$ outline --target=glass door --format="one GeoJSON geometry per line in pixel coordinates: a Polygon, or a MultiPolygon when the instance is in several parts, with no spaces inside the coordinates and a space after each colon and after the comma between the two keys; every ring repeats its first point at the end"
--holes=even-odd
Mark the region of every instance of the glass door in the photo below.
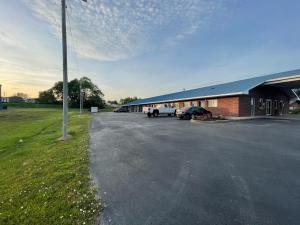
{"type": "Polygon", "coordinates": [[[272,115],[272,101],[270,100],[266,100],[266,115],[272,115]]]}

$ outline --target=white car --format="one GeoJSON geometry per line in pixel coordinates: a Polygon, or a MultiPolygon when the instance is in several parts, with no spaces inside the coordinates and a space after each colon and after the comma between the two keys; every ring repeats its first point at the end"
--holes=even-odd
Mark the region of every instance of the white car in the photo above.
{"type": "Polygon", "coordinates": [[[151,116],[155,117],[159,117],[157,116],[161,115],[176,116],[176,110],[178,110],[174,107],[170,106],[166,104],[165,105],[161,105],[157,107],[143,107],[143,113],[148,115],[146,116],[151,117],[151,116]]]}

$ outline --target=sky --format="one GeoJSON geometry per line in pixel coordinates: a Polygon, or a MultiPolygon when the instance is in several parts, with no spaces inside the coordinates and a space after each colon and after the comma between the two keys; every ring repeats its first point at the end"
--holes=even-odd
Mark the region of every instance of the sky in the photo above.
{"type": "MultiPolygon", "coordinates": [[[[87,75],[104,92],[106,100],[118,100],[127,96],[147,97],[236,80],[300,68],[300,1],[296,0],[125,0],[87,0],[87,4],[80,0],[67,0],[67,18],[69,73],[69,80],[87,75]]],[[[51,88],[55,82],[62,80],[61,16],[60,0],[11,0],[9,1],[0,1],[0,83],[3,87],[2,95],[9,96],[19,92],[26,93],[35,98],[40,91],[51,88]]]]}

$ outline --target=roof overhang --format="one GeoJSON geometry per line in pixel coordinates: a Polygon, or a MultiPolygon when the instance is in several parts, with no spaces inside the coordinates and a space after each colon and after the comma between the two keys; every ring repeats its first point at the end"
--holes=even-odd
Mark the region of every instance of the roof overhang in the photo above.
{"type": "Polygon", "coordinates": [[[300,75],[296,75],[298,76],[293,76],[281,78],[274,79],[268,80],[263,83],[263,85],[280,84],[286,84],[284,83],[291,85],[297,86],[299,89],[300,85],[300,75]]]}
{"type": "Polygon", "coordinates": [[[291,98],[295,98],[300,99],[298,95],[296,94],[295,89],[299,89],[300,87],[300,75],[297,76],[287,77],[275,79],[268,80],[262,83],[261,86],[272,86],[280,89],[284,92],[291,98]]]}
{"type": "Polygon", "coordinates": [[[200,96],[189,98],[181,98],[169,100],[165,100],[157,101],[148,102],[133,104],[129,104],[123,106],[131,106],[140,105],[153,104],[168,103],[172,102],[185,101],[199,99],[208,99],[222,97],[228,97],[230,96],[243,95],[248,93],[240,92],[235,92],[237,93],[232,93],[222,94],[214,95],[200,96]]]}

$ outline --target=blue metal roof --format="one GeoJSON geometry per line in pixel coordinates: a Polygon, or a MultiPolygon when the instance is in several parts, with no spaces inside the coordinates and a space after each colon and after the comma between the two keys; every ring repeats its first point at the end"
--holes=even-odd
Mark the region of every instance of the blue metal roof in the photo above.
{"type": "Polygon", "coordinates": [[[129,103],[124,106],[147,104],[165,102],[184,99],[203,98],[211,96],[211,97],[215,97],[227,95],[248,94],[249,90],[259,85],[260,85],[269,80],[288,77],[299,76],[300,74],[300,69],[284,72],[256,77],[242,80],[221,84],[215,85],[194,89],[163,95],[147,98],[137,100],[129,103]]]}

